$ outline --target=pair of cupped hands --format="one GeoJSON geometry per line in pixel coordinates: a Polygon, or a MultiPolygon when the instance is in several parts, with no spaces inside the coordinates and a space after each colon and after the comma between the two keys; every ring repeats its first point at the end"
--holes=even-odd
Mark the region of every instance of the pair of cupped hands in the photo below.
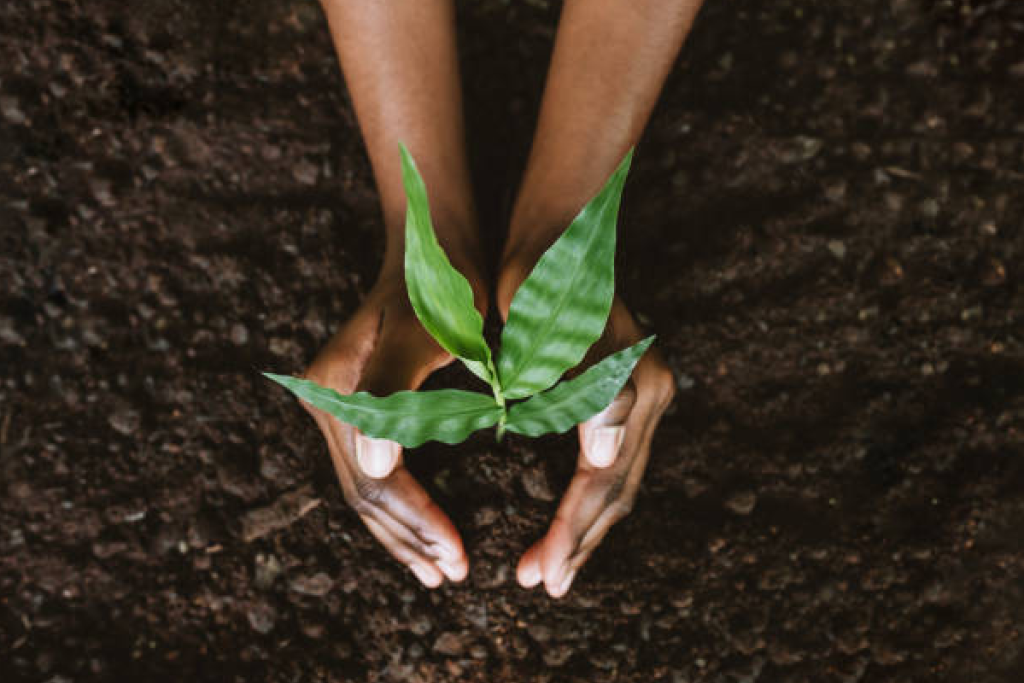
{"type": "MultiPolygon", "coordinates": [[[[566,594],[576,575],[615,522],[625,516],[631,508],[649,457],[653,432],[674,395],[673,376],[655,347],[639,361],[630,380],[609,407],[578,426],[580,449],[576,471],[546,534],[524,553],[518,563],[517,578],[522,587],[532,588],[542,583],[550,596],[557,598],[566,594]]],[[[305,404],[325,437],[345,498],[376,538],[428,588],[438,587],[447,579],[458,583],[468,575],[468,556],[455,526],[404,466],[401,445],[391,441],[370,438],[326,413],[305,404]]],[[[364,390],[378,396],[419,387],[431,373],[454,361],[422,327],[410,303],[402,273],[386,269],[354,315],[329,341],[306,371],[305,377],[345,395],[364,390]]],[[[587,355],[582,367],[641,340],[643,335],[624,304],[616,296],[604,334],[587,355]]],[[[540,256],[541,249],[504,259],[494,295],[500,312],[506,320],[513,295],[540,256]]],[[[470,277],[478,309],[485,315],[489,296],[483,279],[470,277]]]]}

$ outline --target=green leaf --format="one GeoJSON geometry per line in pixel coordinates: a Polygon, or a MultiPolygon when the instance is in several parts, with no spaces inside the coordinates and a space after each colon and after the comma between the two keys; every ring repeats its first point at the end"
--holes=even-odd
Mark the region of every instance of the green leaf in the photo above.
{"type": "Polygon", "coordinates": [[[404,145],[400,145],[402,165],[402,174],[407,200],[404,267],[409,298],[421,324],[442,347],[462,360],[472,372],[488,382],[492,381],[490,350],[483,336],[483,320],[474,305],[473,291],[467,280],[451,264],[436,237],[432,224],[425,185],[412,157],[404,145]]]}
{"type": "Polygon", "coordinates": [[[607,357],[574,379],[563,382],[551,389],[511,407],[505,427],[510,431],[532,437],[552,432],[561,433],[590,418],[608,406],[626,383],[640,358],[652,343],[655,337],[651,336],[636,344],[607,357]]]}
{"type": "Polygon", "coordinates": [[[262,373],[268,378],[286,387],[302,400],[357,428],[367,436],[393,440],[408,448],[416,447],[429,440],[452,444],[465,440],[472,432],[498,424],[504,411],[489,395],[450,389],[417,392],[401,391],[385,397],[376,397],[366,392],[344,395],[311,381],[283,375],[262,373]]]}
{"type": "Polygon", "coordinates": [[[580,212],[563,234],[542,256],[529,276],[518,289],[511,304],[507,323],[502,332],[498,369],[502,391],[507,398],[524,398],[549,388],[569,369],[580,363],[589,347],[599,338],[605,327],[614,295],[614,261],[616,237],[616,222],[624,184],[633,155],[630,151],[601,190],[580,212]]]}

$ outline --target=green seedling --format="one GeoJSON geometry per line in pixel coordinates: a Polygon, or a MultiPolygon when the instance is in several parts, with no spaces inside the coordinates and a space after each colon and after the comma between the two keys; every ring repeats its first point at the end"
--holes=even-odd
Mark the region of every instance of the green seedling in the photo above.
{"type": "Polygon", "coordinates": [[[532,437],[554,432],[562,433],[606,408],[624,386],[637,362],[654,340],[653,336],[607,357],[573,378],[559,382],[564,374],[579,364],[606,326],[613,299],[616,226],[622,191],[632,158],[631,150],[596,196],[588,202],[556,242],[544,254],[514,295],[496,362],[483,335],[483,319],[475,307],[471,285],[450,263],[433,230],[425,185],[408,150],[401,145],[402,172],[407,202],[404,268],[409,298],[421,324],[444,349],[461,360],[472,373],[491,386],[491,394],[450,389],[399,392],[381,398],[362,391],[348,396],[296,377],[264,373],[306,402],[361,430],[367,436],[392,440],[408,448],[433,440],[453,444],[465,440],[473,431],[496,426],[499,440],[505,430],[532,437]]]}

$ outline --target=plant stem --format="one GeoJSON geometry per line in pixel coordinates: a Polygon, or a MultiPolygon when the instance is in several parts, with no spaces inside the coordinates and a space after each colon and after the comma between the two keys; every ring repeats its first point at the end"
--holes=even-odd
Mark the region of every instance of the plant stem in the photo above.
{"type": "Polygon", "coordinates": [[[505,432],[505,426],[507,415],[506,401],[502,391],[500,380],[492,359],[488,358],[488,363],[491,379],[490,383],[496,403],[502,407],[502,414],[496,429],[496,442],[500,442],[505,432]]]}
{"type": "Polygon", "coordinates": [[[490,384],[496,403],[504,409],[506,405],[505,399],[497,372],[492,359],[488,357],[488,367],[491,379],[490,380],[490,384]]]}

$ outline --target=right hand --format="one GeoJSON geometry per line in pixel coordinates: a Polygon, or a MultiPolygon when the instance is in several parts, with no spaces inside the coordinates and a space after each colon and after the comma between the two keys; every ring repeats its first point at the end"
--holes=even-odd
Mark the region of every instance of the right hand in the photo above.
{"type": "MultiPolygon", "coordinates": [[[[468,564],[462,541],[454,525],[403,465],[401,446],[393,441],[373,439],[326,413],[303,403],[316,421],[325,438],[345,498],[376,538],[428,588],[438,587],[444,578],[459,582],[467,576],[468,564]]],[[[411,306],[402,277],[382,277],[350,320],[329,341],[305,372],[305,378],[344,394],[364,390],[381,397],[400,390],[415,389],[432,373],[454,359],[435,342],[421,325],[411,306]]]]}

